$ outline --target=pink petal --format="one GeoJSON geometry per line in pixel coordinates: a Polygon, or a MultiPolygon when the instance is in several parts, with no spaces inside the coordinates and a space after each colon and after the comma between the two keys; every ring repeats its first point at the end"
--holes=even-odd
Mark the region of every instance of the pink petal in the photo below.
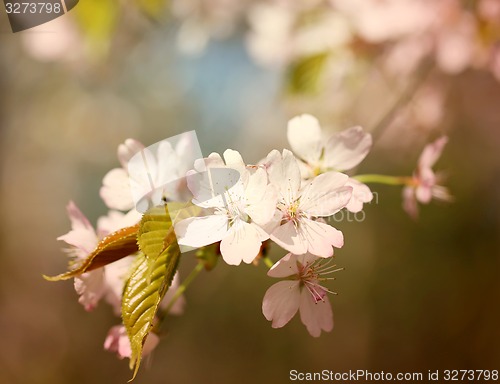
{"type": "Polygon", "coordinates": [[[300,294],[299,281],[280,281],[272,286],[267,290],[263,299],[262,309],[263,313],[267,320],[272,321],[272,328],[280,328],[287,324],[293,317],[296,314],[300,304],[300,294]]]}
{"type": "Polygon", "coordinates": [[[418,169],[432,168],[441,155],[444,148],[448,141],[448,137],[444,136],[438,139],[432,143],[426,145],[422,153],[419,158],[418,163],[418,169]]]}
{"type": "Polygon", "coordinates": [[[75,247],[80,251],[77,257],[83,258],[88,254],[93,251],[98,242],[96,233],[95,233],[94,229],[85,216],[79,209],[74,202],[71,201],[67,206],[67,210],[72,226],[72,230],[66,234],[58,237],[57,240],[65,241],[66,243],[75,247]]]}
{"type": "Polygon", "coordinates": [[[273,241],[283,248],[292,253],[298,255],[302,254],[307,252],[307,244],[300,236],[297,229],[292,221],[289,221],[284,224],[276,228],[272,233],[270,237],[273,241]]]}
{"type": "Polygon", "coordinates": [[[243,261],[248,264],[252,262],[258,254],[262,245],[260,232],[257,229],[255,225],[244,222],[240,220],[236,220],[226,236],[222,240],[220,246],[221,254],[225,262],[230,265],[239,265],[243,261]]]}
{"type": "Polygon", "coordinates": [[[195,217],[186,219],[181,221],[175,225],[175,231],[180,245],[185,245],[193,247],[200,247],[220,241],[227,235],[228,229],[228,218],[224,215],[210,215],[203,217],[195,217]]]}
{"type": "Polygon", "coordinates": [[[307,244],[307,248],[310,253],[317,256],[326,258],[333,255],[333,247],[340,248],[344,245],[344,240],[342,232],[325,223],[319,222],[304,218],[301,220],[299,230],[303,242],[307,244]]]}
{"type": "Polygon", "coordinates": [[[416,220],[418,217],[418,208],[417,201],[415,195],[415,189],[412,187],[407,187],[403,188],[403,207],[404,211],[408,213],[408,214],[411,218],[416,220]]]}
{"type": "Polygon", "coordinates": [[[275,263],[268,272],[267,275],[271,277],[280,278],[284,278],[299,274],[297,263],[297,255],[291,254],[293,253],[288,253],[288,254],[275,263]]]}
{"type": "Polygon", "coordinates": [[[347,205],[351,198],[352,188],[344,186],[348,180],[348,176],[344,174],[336,172],[328,172],[315,177],[304,189],[300,198],[300,209],[312,216],[331,216],[347,205]]]}
{"type": "Polygon", "coordinates": [[[352,187],[352,196],[349,202],[346,206],[347,210],[354,213],[362,211],[363,207],[363,204],[372,201],[373,197],[373,194],[368,186],[354,179],[350,178],[346,184],[346,185],[352,187]]]}
{"type": "MultiPolygon", "coordinates": [[[[118,357],[122,359],[126,357],[129,358],[131,357],[131,349],[129,339],[127,335],[125,327],[122,325],[118,325],[112,327],[108,333],[105,340],[104,345],[105,350],[117,353],[118,357]]],[[[148,336],[144,344],[143,349],[142,356],[144,357],[151,353],[155,349],[159,342],[159,338],[156,334],[151,332],[148,336]]]]}
{"type": "Polygon", "coordinates": [[[123,168],[116,168],[108,172],[103,179],[103,185],[100,190],[100,196],[108,207],[112,209],[116,209],[126,211],[131,209],[134,205],[128,174],[123,168]]]}
{"type": "Polygon", "coordinates": [[[320,158],[322,149],[321,130],[318,120],[314,117],[308,114],[305,114],[292,118],[288,123],[287,134],[288,140],[292,149],[299,157],[307,162],[316,163],[320,158]]]}
{"type": "Polygon", "coordinates": [[[333,314],[330,302],[328,297],[324,296],[323,300],[316,302],[315,301],[307,289],[303,288],[300,297],[300,317],[302,322],[306,327],[309,333],[314,337],[320,337],[321,331],[330,332],[333,328],[333,314]]]}
{"type": "Polygon", "coordinates": [[[371,149],[372,143],[372,138],[369,133],[365,133],[361,127],[356,126],[336,134],[331,137],[326,144],[324,155],[324,162],[327,167],[340,171],[349,170],[356,166],[364,159],[371,149]]]}
{"type": "Polygon", "coordinates": [[[106,288],[104,278],[104,269],[99,269],[82,274],[74,279],[74,285],[76,293],[80,296],[78,302],[83,305],[86,311],[92,311],[97,305],[99,301],[104,295],[106,288]]]}

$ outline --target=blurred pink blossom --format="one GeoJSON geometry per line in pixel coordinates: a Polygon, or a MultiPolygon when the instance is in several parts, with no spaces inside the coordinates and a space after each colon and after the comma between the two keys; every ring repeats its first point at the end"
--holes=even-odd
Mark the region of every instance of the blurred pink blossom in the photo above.
{"type": "MultiPolygon", "coordinates": [[[[130,358],[132,353],[129,339],[124,326],[122,325],[116,325],[111,328],[108,333],[105,340],[104,345],[104,349],[110,352],[115,352],[120,359],[126,358],[130,358]]],[[[159,343],[159,339],[158,335],[151,331],[148,335],[143,347],[142,354],[143,358],[148,355],[156,348],[159,343]]]]}
{"type": "Polygon", "coordinates": [[[446,187],[439,185],[439,177],[433,172],[432,168],[440,156],[448,140],[447,136],[443,136],[425,147],[419,159],[417,168],[409,184],[403,190],[403,209],[413,218],[417,218],[418,214],[418,207],[417,202],[424,204],[428,204],[433,198],[444,201],[451,201],[451,196],[446,187]]]}

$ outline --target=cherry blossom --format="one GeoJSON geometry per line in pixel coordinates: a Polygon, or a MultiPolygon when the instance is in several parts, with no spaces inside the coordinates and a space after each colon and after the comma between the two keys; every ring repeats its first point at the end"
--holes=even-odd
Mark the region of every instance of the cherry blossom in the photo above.
{"type": "Polygon", "coordinates": [[[189,197],[184,178],[187,172],[192,166],[195,159],[200,157],[201,152],[195,144],[195,137],[193,132],[188,132],[173,138],[177,140],[164,140],[150,147],[146,148],[139,142],[133,139],[128,139],[118,147],[118,157],[122,167],[113,169],[105,175],[100,193],[101,197],[109,208],[127,211],[135,206],[142,212],[148,208],[141,199],[146,198],[155,205],[160,204],[165,199],[179,201],[186,201],[189,197]],[[134,155],[142,152],[139,158],[134,155]]]}
{"type": "Polygon", "coordinates": [[[267,320],[272,321],[272,328],[280,328],[287,324],[299,310],[301,320],[311,335],[319,338],[321,331],[330,332],[333,328],[333,315],[327,292],[333,293],[323,286],[322,282],[332,278],[323,276],[338,271],[335,265],[331,265],[332,258],[326,260],[307,253],[299,256],[289,253],[275,264],[268,272],[268,276],[285,279],[275,284],[268,289],[263,299],[262,310],[267,320]]]}
{"type": "Polygon", "coordinates": [[[132,156],[144,149],[143,144],[134,139],[128,139],[118,147],[118,158],[122,166],[121,168],[115,168],[109,171],[105,176],[103,180],[103,185],[100,191],[100,196],[108,207],[112,209],[116,209],[126,211],[131,209],[134,205],[130,188],[127,166],[128,162],[132,156]]]}
{"type": "MultiPolygon", "coordinates": [[[[140,219],[140,214],[134,210],[126,214],[120,212],[112,211],[107,216],[99,218],[97,232],[74,202],[70,202],[67,207],[68,214],[73,230],[57,238],[67,243],[70,247],[66,252],[77,262],[84,260],[97,246],[99,239],[116,230],[136,224],[140,219]]],[[[85,273],[75,279],[75,289],[79,296],[79,301],[87,311],[93,310],[102,297],[109,303],[113,306],[115,313],[119,314],[121,310],[121,292],[128,269],[134,257],[126,257],[100,269],[85,273]]]]}
{"type": "Polygon", "coordinates": [[[302,254],[309,252],[317,256],[326,257],[333,256],[333,247],[342,248],[344,240],[342,232],[323,222],[314,220],[315,218],[331,216],[347,205],[352,195],[352,187],[346,186],[348,175],[333,171],[322,174],[310,180],[305,187],[301,188],[301,179],[299,167],[296,159],[290,151],[284,150],[282,155],[275,149],[268,156],[266,162],[269,181],[277,187],[279,192],[278,207],[281,218],[280,223],[272,232],[270,238],[283,248],[295,254],[302,254]]]}
{"type": "Polygon", "coordinates": [[[443,201],[450,201],[452,198],[446,187],[439,185],[440,179],[439,175],[435,174],[432,168],[441,155],[441,154],[448,140],[447,136],[443,136],[425,147],[419,158],[417,168],[411,180],[403,190],[403,209],[413,218],[417,218],[418,214],[418,207],[417,202],[424,204],[428,204],[434,198],[443,201]]]}
{"type": "MultiPolygon", "coordinates": [[[[302,177],[307,180],[317,175],[330,171],[348,171],[360,164],[369,152],[372,145],[372,139],[370,133],[365,133],[361,127],[357,126],[332,135],[327,140],[323,140],[320,124],[314,116],[304,114],[291,119],[288,124],[287,134],[289,142],[295,154],[301,159],[299,163],[302,177]]],[[[352,197],[346,207],[350,212],[358,212],[362,210],[363,204],[371,201],[374,197],[368,186],[351,178],[346,182],[353,190],[352,197]]]]}
{"type": "Polygon", "coordinates": [[[238,265],[242,262],[251,263],[259,253],[263,241],[268,239],[269,235],[262,227],[266,226],[272,219],[276,210],[277,193],[273,185],[268,185],[267,176],[265,170],[260,168],[255,169],[251,172],[245,166],[239,153],[228,149],[224,154],[225,164],[219,154],[212,153],[204,162],[195,162],[195,169],[202,170],[207,167],[208,172],[199,172],[195,171],[188,173],[188,187],[194,195],[193,203],[210,211],[208,215],[201,217],[194,217],[183,220],[175,225],[175,229],[179,244],[195,247],[200,247],[220,241],[220,248],[222,257],[228,264],[238,265]]]}

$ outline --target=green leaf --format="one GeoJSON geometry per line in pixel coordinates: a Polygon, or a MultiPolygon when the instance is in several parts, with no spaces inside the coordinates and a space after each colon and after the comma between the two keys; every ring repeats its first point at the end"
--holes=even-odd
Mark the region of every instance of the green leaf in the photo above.
{"type": "Polygon", "coordinates": [[[55,281],[66,280],[101,267],[135,253],[139,250],[137,242],[137,234],[139,230],[139,224],[121,229],[107,236],[100,241],[94,251],[88,255],[86,259],[76,268],[65,273],[53,277],[43,276],[46,280],[55,281]]]}
{"type": "Polygon", "coordinates": [[[291,65],[288,75],[288,87],[291,93],[314,93],[318,91],[320,80],[325,68],[329,54],[325,52],[314,55],[301,58],[291,65]]]}
{"type": "Polygon", "coordinates": [[[130,341],[131,349],[130,368],[134,370],[133,379],[136,375],[141,361],[143,346],[152,328],[159,305],[168,288],[177,269],[180,253],[173,229],[172,222],[166,206],[158,206],[145,213],[141,221],[138,236],[138,241],[141,252],[133,265],[131,274],[124,288],[122,303],[122,318],[130,341]]]}

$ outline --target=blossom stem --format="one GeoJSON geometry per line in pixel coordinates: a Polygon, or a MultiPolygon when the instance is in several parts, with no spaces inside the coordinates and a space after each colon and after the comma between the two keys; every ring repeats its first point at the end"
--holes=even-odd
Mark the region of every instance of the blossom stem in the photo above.
{"type": "Polygon", "coordinates": [[[434,67],[431,60],[428,59],[423,61],[419,68],[416,71],[416,75],[414,78],[400,96],[390,108],[370,131],[374,135],[380,136],[383,130],[385,130],[395,118],[400,109],[405,106],[410,102],[429,75],[434,67]]]}
{"type": "Polygon", "coordinates": [[[262,259],[267,267],[270,268],[274,265],[273,261],[269,258],[266,256],[267,257],[263,257],[262,259]]]}
{"type": "Polygon", "coordinates": [[[178,288],[172,298],[163,312],[160,316],[164,317],[171,309],[175,303],[179,298],[186,290],[191,283],[199,274],[204,268],[203,263],[199,262],[190,273],[178,288]]]}
{"type": "Polygon", "coordinates": [[[393,176],[373,174],[366,174],[364,175],[359,175],[352,177],[355,179],[363,183],[374,183],[390,185],[408,185],[412,184],[412,177],[400,176],[393,176]]]}

